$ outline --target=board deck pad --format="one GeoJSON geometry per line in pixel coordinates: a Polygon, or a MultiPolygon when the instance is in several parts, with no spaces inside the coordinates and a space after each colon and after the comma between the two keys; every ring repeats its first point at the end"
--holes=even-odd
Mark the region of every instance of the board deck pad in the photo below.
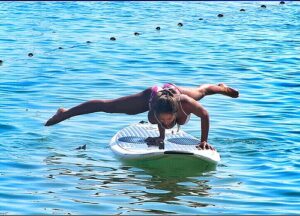
{"type": "Polygon", "coordinates": [[[199,140],[193,136],[187,133],[182,130],[177,131],[177,128],[171,129],[166,130],[164,144],[164,148],[161,148],[157,145],[149,145],[145,140],[146,138],[151,137],[159,137],[159,132],[157,126],[146,122],[141,123],[137,123],[124,128],[117,133],[112,139],[110,143],[110,146],[113,152],[118,156],[124,159],[141,159],[163,157],[172,154],[182,154],[193,155],[193,156],[211,163],[217,164],[220,160],[220,157],[217,151],[207,150],[200,150],[195,147],[199,144],[199,140]]]}

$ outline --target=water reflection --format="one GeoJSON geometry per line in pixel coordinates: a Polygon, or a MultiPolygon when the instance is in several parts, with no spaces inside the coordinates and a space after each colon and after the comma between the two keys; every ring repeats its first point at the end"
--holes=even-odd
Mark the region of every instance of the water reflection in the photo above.
{"type": "MultiPolygon", "coordinates": [[[[163,204],[183,205],[191,207],[205,207],[211,204],[206,201],[198,201],[202,197],[209,197],[212,188],[208,181],[211,177],[210,171],[215,169],[215,167],[209,167],[206,165],[202,167],[192,166],[184,168],[168,164],[150,163],[130,163],[122,161],[115,161],[115,167],[106,167],[107,162],[95,160],[86,154],[73,155],[73,157],[62,154],[54,153],[44,160],[49,168],[49,177],[51,174],[51,179],[67,180],[65,191],[77,191],[76,203],[87,203],[100,204],[108,200],[113,200],[114,203],[119,202],[119,210],[130,212],[169,213],[176,213],[169,210],[165,211],[158,206],[152,203],[163,204]],[[193,196],[198,198],[193,202],[193,196]],[[184,198],[189,196],[189,200],[184,198]],[[77,162],[79,158],[81,163],[77,162]],[[77,196],[81,194],[85,194],[82,196],[77,196]],[[125,203],[123,199],[128,200],[125,203]]],[[[54,191],[54,193],[59,193],[59,191],[54,191]]],[[[75,201],[74,198],[69,201],[75,201]]]]}

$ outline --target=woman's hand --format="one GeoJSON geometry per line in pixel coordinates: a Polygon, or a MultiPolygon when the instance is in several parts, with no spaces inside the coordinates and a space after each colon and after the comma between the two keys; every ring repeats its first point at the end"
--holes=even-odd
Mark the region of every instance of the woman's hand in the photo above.
{"type": "Polygon", "coordinates": [[[145,139],[145,142],[149,145],[157,145],[157,146],[165,141],[163,140],[165,139],[163,139],[159,137],[149,137],[145,139]]]}
{"type": "Polygon", "coordinates": [[[197,149],[202,150],[210,150],[208,149],[213,150],[214,150],[216,149],[205,141],[203,141],[197,146],[196,147],[197,149]]]}

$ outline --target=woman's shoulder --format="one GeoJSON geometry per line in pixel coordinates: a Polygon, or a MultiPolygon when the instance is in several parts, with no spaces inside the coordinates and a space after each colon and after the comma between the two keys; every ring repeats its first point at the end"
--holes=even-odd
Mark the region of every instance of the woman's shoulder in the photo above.
{"type": "Polygon", "coordinates": [[[186,103],[189,104],[194,102],[195,100],[187,95],[183,94],[179,94],[181,95],[178,95],[179,99],[182,104],[186,103]]]}
{"type": "Polygon", "coordinates": [[[186,95],[181,94],[180,97],[180,102],[182,107],[186,113],[193,113],[193,112],[196,108],[198,104],[198,102],[192,98],[186,95]]]}

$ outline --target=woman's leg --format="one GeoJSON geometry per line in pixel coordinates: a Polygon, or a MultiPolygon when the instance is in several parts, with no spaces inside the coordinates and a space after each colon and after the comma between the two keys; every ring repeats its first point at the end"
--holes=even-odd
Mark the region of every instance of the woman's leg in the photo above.
{"type": "Polygon", "coordinates": [[[196,88],[192,88],[178,87],[181,93],[189,96],[198,101],[199,100],[208,95],[218,94],[222,94],[233,98],[237,98],[239,96],[239,92],[237,90],[233,89],[222,83],[221,83],[217,85],[211,84],[205,84],[200,86],[196,88]]]}
{"type": "Polygon", "coordinates": [[[149,110],[148,104],[151,92],[151,87],[141,92],[133,95],[127,96],[112,100],[91,100],[69,109],[59,108],[55,115],[46,122],[45,126],[50,126],[58,123],[74,116],[86,114],[95,112],[118,113],[122,113],[132,115],[141,113],[145,112],[149,110]]]}

